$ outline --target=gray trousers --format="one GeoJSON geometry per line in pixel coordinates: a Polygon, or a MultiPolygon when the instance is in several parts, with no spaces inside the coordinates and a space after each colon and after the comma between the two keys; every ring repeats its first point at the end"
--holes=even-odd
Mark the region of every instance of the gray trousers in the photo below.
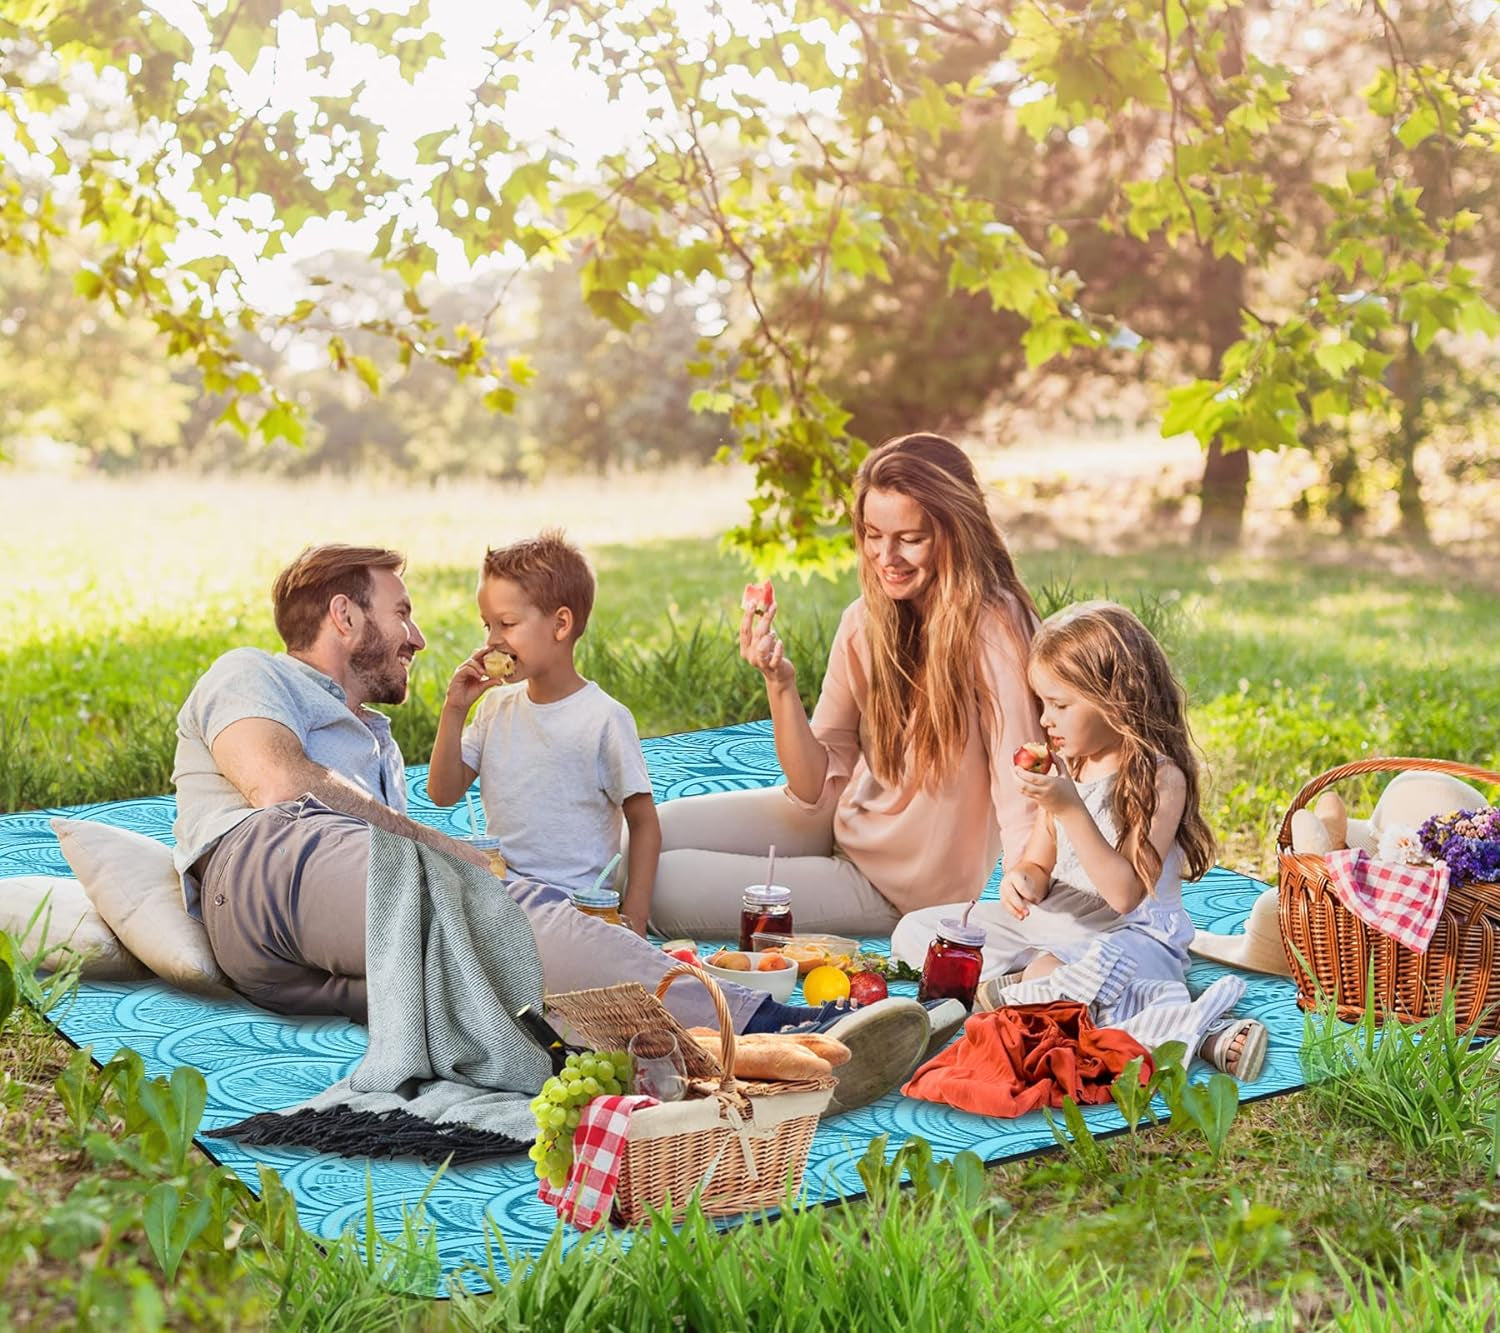
{"type": "MultiPolygon", "coordinates": [[[[340,1013],[358,1022],[366,1021],[366,883],[370,826],[308,796],[260,810],[230,831],[214,849],[200,877],[203,920],[217,961],[237,990],[262,1007],[284,1013],[340,1013]]],[[[629,930],[579,912],[564,891],[531,880],[495,881],[496,892],[510,892],[528,916],[542,962],[545,994],[634,982],[652,991],[675,962],[629,930]]],[[[673,984],[663,1002],[685,1026],[718,1026],[705,988],[687,977],[673,984]]],[[[738,1033],[767,998],[766,994],[722,983],[734,1030],[738,1033]]]]}

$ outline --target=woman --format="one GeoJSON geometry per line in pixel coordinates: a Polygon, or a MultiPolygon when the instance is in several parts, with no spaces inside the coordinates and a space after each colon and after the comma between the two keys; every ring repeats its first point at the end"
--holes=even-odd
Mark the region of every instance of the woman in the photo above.
{"type": "Polygon", "coordinates": [[[674,800],[660,807],[663,842],[651,920],[663,934],[724,937],[737,931],[743,888],[764,879],[767,848],[777,848],[776,879],[791,889],[796,930],[887,935],[904,912],[979,895],[1000,856],[1020,857],[1035,811],[1016,785],[1012,755],[1023,742],[1040,740],[1039,707],[1026,682],[1027,649],[1039,617],[991,518],[974,467],[957,445],[937,435],[914,434],[888,441],[866,457],[856,479],[854,526],[862,593],[841,617],[817,707],[810,723],[796,689],[796,672],[775,629],[776,605],[758,617],[747,609],[740,625],[740,654],[764,675],[785,787],[674,800]]]}

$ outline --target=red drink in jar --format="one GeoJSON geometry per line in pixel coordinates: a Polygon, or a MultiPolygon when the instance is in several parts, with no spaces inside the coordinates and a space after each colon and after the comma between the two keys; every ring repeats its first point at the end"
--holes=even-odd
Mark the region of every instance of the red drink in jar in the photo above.
{"type": "Polygon", "coordinates": [[[789,936],[794,932],[790,889],[780,885],[757,884],[748,886],[744,892],[740,922],[739,948],[747,953],[753,948],[753,936],[757,933],[789,936]]]}
{"type": "Polygon", "coordinates": [[[982,928],[965,925],[956,918],[945,918],[940,921],[937,936],[929,946],[924,963],[918,993],[918,1000],[954,998],[972,1010],[983,964],[982,951],[986,936],[982,928]]]}

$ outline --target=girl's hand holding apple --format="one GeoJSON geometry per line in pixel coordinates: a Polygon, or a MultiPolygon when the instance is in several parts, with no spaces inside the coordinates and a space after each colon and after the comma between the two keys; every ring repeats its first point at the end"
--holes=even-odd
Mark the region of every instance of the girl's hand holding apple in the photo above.
{"type": "Polygon", "coordinates": [[[1065,763],[1060,755],[1054,755],[1051,772],[1039,772],[1024,768],[1018,764],[1013,769],[1018,789],[1043,811],[1057,818],[1076,809],[1086,809],[1065,763]]]}

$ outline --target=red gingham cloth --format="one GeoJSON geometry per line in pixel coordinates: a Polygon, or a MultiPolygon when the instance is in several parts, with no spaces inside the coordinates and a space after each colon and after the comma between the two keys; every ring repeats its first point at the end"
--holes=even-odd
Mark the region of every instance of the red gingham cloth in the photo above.
{"type": "Polygon", "coordinates": [[[574,1158],[566,1185],[556,1190],[546,1179],[539,1182],[538,1197],[555,1208],[559,1216],[582,1230],[592,1229],[609,1214],[616,1189],[631,1115],[636,1110],[659,1105],[657,1099],[642,1095],[602,1095],[585,1104],[573,1141],[574,1158]]]}
{"type": "Polygon", "coordinates": [[[1444,906],[1450,883],[1447,865],[1419,866],[1376,860],[1360,849],[1339,849],[1326,854],[1330,877],[1343,904],[1365,923],[1416,952],[1426,952],[1444,906]]]}

